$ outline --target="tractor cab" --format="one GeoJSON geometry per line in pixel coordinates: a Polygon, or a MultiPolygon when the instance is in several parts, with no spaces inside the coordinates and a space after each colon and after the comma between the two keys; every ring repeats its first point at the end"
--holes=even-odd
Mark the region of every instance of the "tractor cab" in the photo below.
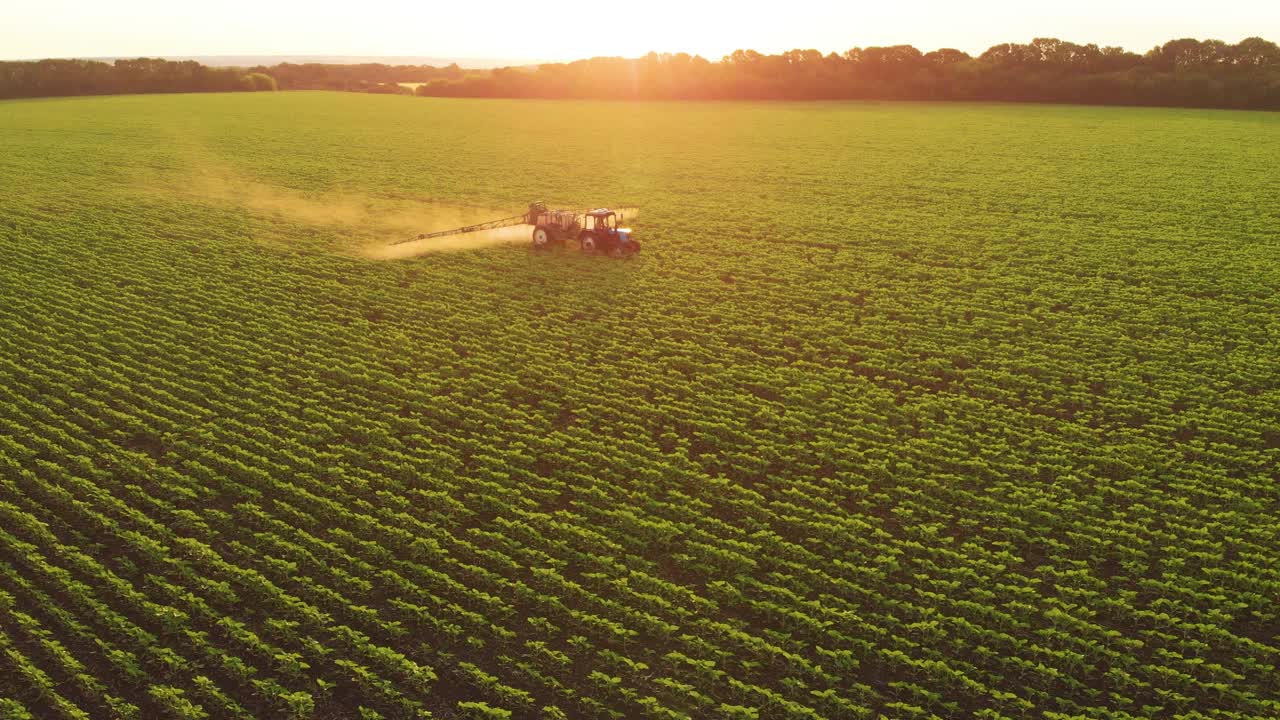
{"type": "Polygon", "coordinates": [[[616,255],[629,254],[638,251],[639,245],[631,236],[630,228],[618,228],[618,218],[615,212],[606,208],[591,210],[584,214],[583,228],[579,236],[581,248],[586,252],[603,252],[616,255]]]}
{"type": "Polygon", "coordinates": [[[616,232],[617,228],[617,217],[615,212],[607,209],[595,209],[586,213],[585,229],[602,232],[616,232]]]}

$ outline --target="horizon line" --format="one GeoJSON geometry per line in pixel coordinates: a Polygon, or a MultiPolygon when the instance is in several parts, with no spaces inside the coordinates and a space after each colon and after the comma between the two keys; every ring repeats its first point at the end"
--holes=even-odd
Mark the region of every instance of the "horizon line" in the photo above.
{"type": "MultiPolygon", "coordinates": [[[[715,58],[697,52],[652,50],[638,55],[596,55],[568,58],[528,58],[493,56],[458,56],[419,54],[292,53],[218,53],[196,54],[191,53],[71,55],[13,58],[0,58],[0,62],[38,62],[44,60],[77,60],[100,61],[126,59],[199,60],[254,59],[310,59],[357,60],[369,62],[392,60],[415,60],[420,62],[395,64],[425,64],[420,61],[433,61],[459,65],[465,69],[490,69],[507,66],[511,67],[550,64],[563,64],[599,58],[614,57],[631,60],[643,58],[650,54],[665,55],[685,54],[694,57],[701,57],[711,62],[719,62],[738,50],[755,52],[754,48],[740,47],[715,58]],[[486,66],[468,68],[462,65],[468,62],[481,63],[486,66]]],[[[1093,44],[1102,47],[1120,47],[1123,51],[1141,54],[1146,50],[1134,50],[1122,45],[1104,45],[1097,43],[1079,43],[1050,36],[1037,36],[1021,43],[1006,41],[1010,44],[1024,44],[1039,39],[1054,39],[1081,45],[1093,44]]],[[[763,55],[774,55],[796,50],[818,50],[814,48],[795,47],[772,52],[758,51],[763,55]]],[[[897,43],[893,45],[870,45],[864,47],[891,47],[909,45],[924,53],[929,51],[909,43],[897,43]]],[[[855,45],[840,51],[820,51],[824,57],[831,54],[840,55],[847,50],[864,46],[855,45]]],[[[988,49],[1005,43],[997,43],[978,51],[960,50],[975,57],[988,49]]],[[[953,46],[941,46],[933,50],[960,49],[953,46]]],[[[1221,38],[1191,38],[1203,42],[1221,38]]],[[[1187,38],[1168,38],[1164,43],[1187,38]]],[[[1258,36],[1262,35],[1249,35],[1235,42],[1258,36]]],[[[354,63],[317,63],[322,64],[358,64],[354,63]]]]}

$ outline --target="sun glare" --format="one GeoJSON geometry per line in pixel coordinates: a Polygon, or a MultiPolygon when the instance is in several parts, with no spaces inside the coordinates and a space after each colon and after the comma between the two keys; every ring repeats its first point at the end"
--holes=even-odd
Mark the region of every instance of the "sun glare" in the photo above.
{"type": "Polygon", "coordinates": [[[1102,0],[1079,0],[1068,5],[982,0],[960,4],[928,0],[892,4],[847,0],[797,0],[769,5],[718,0],[653,0],[642,4],[612,0],[546,0],[532,9],[494,0],[465,3],[426,4],[416,0],[366,0],[358,5],[313,3],[306,0],[225,0],[216,4],[171,3],[166,0],[121,0],[108,6],[77,0],[49,0],[39,3],[15,3],[0,24],[0,56],[12,59],[51,57],[267,55],[376,56],[529,60],[571,60],[597,56],[639,56],[649,52],[688,52],[715,61],[739,48],[769,53],[808,48],[837,53],[856,46],[911,44],[924,50],[950,46],[977,54],[993,44],[1050,37],[1124,47],[1141,52],[1172,37],[1213,37],[1232,42],[1276,27],[1275,9],[1254,0],[1222,0],[1207,19],[1197,3],[1135,0],[1121,6],[1102,0]]]}

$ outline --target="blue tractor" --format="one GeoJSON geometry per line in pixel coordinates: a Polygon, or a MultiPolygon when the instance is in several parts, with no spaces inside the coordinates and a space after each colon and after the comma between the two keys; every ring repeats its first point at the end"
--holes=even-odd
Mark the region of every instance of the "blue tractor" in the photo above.
{"type": "Polygon", "coordinates": [[[525,223],[533,225],[533,246],[538,249],[575,240],[582,251],[586,253],[619,256],[632,254],[639,251],[639,244],[629,228],[619,227],[619,214],[607,208],[598,208],[585,211],[565,210],[548,210],[543,203],[534,203],[530,207],[525,223]]]}

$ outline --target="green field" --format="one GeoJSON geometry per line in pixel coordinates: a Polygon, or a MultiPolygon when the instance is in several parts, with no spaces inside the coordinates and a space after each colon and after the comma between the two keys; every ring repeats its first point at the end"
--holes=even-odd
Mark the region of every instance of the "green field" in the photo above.
{"type": "Polygon", "coordinates": [[[0,102],[0,718],[994,718],[1280,718],[1280,114],[955,104],[655,104],[448,100],[324,93],[147,96],[0,102]],[[516,213],[538,198],[555,205],[636,204],[641,254],[625,261],[502,244],[396,260],[370,259],[370,249],[421,230],[516,213]]]}

